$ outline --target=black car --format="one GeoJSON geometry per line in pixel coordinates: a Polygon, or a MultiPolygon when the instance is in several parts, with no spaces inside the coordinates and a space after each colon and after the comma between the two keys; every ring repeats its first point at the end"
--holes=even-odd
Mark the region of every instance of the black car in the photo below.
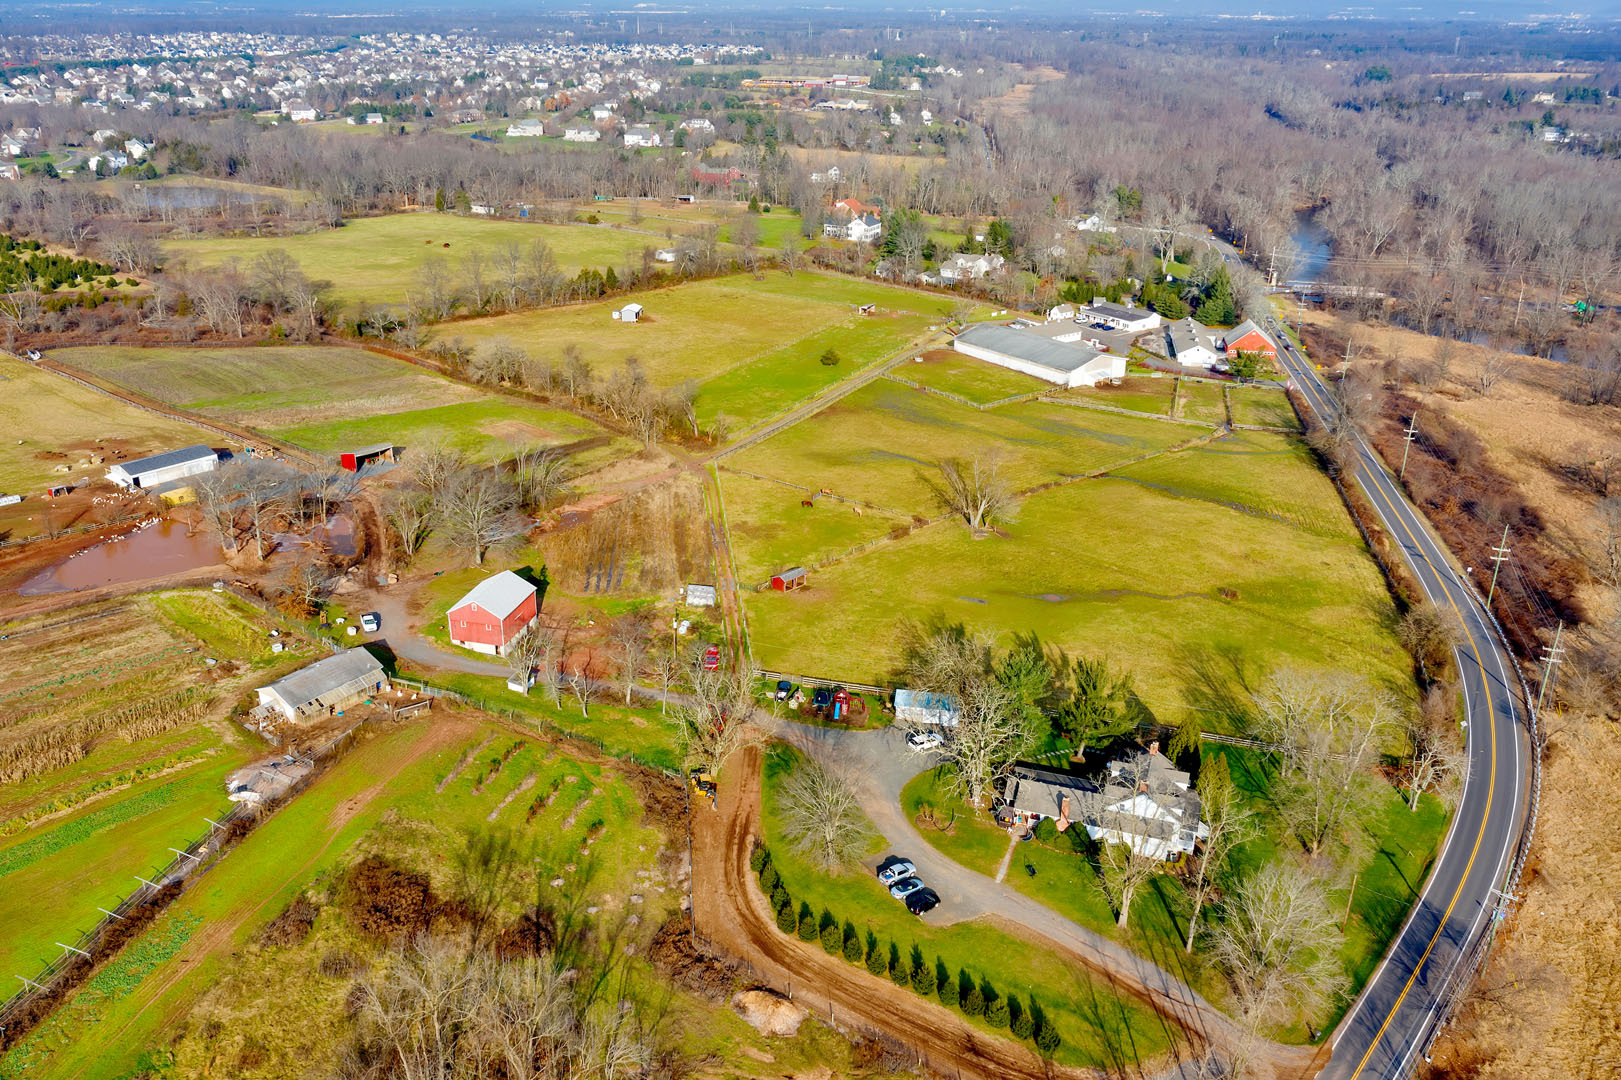
{"type": "Polygon", "coordinates": [[[938,906],[940,899],[937,893],[930,888],[925,887],[910,894],[905,899],[906,908],[913,914],[920,916],[938,906]]]}

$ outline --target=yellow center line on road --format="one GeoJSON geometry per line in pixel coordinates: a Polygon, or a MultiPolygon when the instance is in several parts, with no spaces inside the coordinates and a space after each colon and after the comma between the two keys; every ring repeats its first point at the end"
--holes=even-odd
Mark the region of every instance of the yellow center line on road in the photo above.
{"type": "MultiPolygon", "coordinates": [[[[1491,699],[1492,695],[1477,641],[1449,589],[1443,583],[1442,588],[1463,629],[1481,674],[1488,713],[1490,760],[1486,806],[1475,842],[1457,887],[1424,951],[1397,998],[1352,1074],[1350,1080],[1358,1080],[1405,1000],[1443,932],[1469,878],[1485,836],[1490,814],[1497,767],[1497,744],[1495,728],[1495,712],[1491,699]]],[[[1430,568],[1438,582],[1445,582],[1440,572],[1430,560],[1424,548],[1378,483],[1372,482],[1365,487],[1380,500],[1395,517],[1420,557],[1430,568]]]]}

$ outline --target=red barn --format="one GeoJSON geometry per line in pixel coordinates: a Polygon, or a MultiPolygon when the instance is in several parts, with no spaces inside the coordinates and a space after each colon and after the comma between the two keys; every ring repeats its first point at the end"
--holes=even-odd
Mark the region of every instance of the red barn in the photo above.
{"type": "Polygon", "coordinates": [[[503,571],[479,583],[451,608],[447,616],[449,636],[453,644],[479,652],[504,656],[507,644],[538,622],[538,595],[535,587],[511,571],[503,571]]]}
{"type": "Polygon", "coordinates": [[[806,583],[807,577],[806,570],[801,567],[795,567],[773,576],[770,582],[771,589],[778,591],[790,591],[803,587],[806,583]]]}
{"type": "Polygon", "coordinates": [[[1223,344],[1227,358],[1235,358],[1241,353],[1252,353],[1264,355],[1270,360],[1276,360],[1276,345],[1268,335],[1256,324],[1250,320],[1246,320],[1224,333],[1223,344]]]}

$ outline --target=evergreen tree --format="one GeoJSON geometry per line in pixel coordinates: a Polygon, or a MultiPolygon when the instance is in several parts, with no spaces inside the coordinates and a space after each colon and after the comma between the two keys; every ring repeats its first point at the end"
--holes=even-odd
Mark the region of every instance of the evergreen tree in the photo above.
{"type": "Polygon", "coordinates": [[[820,937],[822,946],[826,952],[832,955],[839,955],[843,949],[843,942],[841,929],[835,922],[830,922],[821,929],[820,937]]]}
{"type": "Polygon", "coordinates": [[[953,977],[943,961],[937,961],[935,974],[937,991],[940,1002],[947,1007],[956,1007],[959,1001],[959,990],[957,980],[953,977]]]}
{"type": "Polygon", "coordinates": [[[1013,1034],[1020,1039],[1028,1039],[1034,1034],[1034,1017],[1018,997],[1009,997],[1008,1002],[1010,1017],[1010,1026],[1013,1034]]]}
{"type": "Polygon", "coordinates": [[[1227,268],[1223,266],[1214,275],[1205,293],[1204,299],[1197,311],[1196,318],[1202,323],[1212,326],[1229,326],[1238,320],[1232,284],[1227,268]]]}
{"type": "Polygon", "coordinates": [[[748,211],[752,213],[760,213],[760,203],[757,194],[751,194],[748,206],[748,211]]]}
{"type": "Polygon", "coordinates": [[[974,983],[963,998],[961,1005],[962,1011],[969,1016],[978,1016],[984,1013],[986,1006],[984,994],[978,983],[974,983]]]}
{"type": "Polygon", "coordinates": [[[909,984],[910,976],[903,962],[897,946],[892,941],[889,946],[888,967],[888,972],[892,981],[899,986],[905,986],[909,984]]]}
{"type": "Polygon", "coordinates": [[[436,189],[434,200],[434,209],[439,212],[443,212],[446,207],[445,191],[440,187],[436,189]]]}
{"type": "Polygon", "coordinates": [[[779,930],[785,933],[795,932],[797,920],[791,900],[779,906],[776,921],[779,930]]]}
{"type": "Polygon", "coordinates": [[[843,954],[847,961],[858,964],[863,962],[865,950],[860,936],[851,922],[846,921],[843,930],[843,954]]]}
{"type": "Polygon", "coordinates": [[[997,996],[990,1001],[986,1008],[985,1017],[993,1028],[1000,1029],[1008,1028],[1010,1021],[1010,1008],[1007,1000],[1001,996],[997,996]]]}
{"type": "Polygon", "coordinates": [[[888,962],[888,953],[881,945],[873,934],[869,930],[868,939],[868,950],[866,960],[866,965],[869,972],[877,977],[887,974],[888,962]]]}

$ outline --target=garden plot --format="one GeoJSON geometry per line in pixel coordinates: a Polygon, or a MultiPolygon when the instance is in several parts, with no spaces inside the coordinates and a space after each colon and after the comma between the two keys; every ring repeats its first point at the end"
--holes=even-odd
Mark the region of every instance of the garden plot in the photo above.
{"type": "Polygon", "coordinates": [[[264,620],[233,597],[180,591],[90,608],[71,622],[58,615],[0,627],[0,754],[0,927],[0,967],[30,975],[99,917],[97,907],[113,907],[135,884],[133,877],[169,861],[169,847],[183,847],[207,829],[203,816],[218,816],[226,808],[224,776],[264,749],[252,746],[219,718],[244,685],[309,659],[297,650],[271,654],[264,620]]]}

